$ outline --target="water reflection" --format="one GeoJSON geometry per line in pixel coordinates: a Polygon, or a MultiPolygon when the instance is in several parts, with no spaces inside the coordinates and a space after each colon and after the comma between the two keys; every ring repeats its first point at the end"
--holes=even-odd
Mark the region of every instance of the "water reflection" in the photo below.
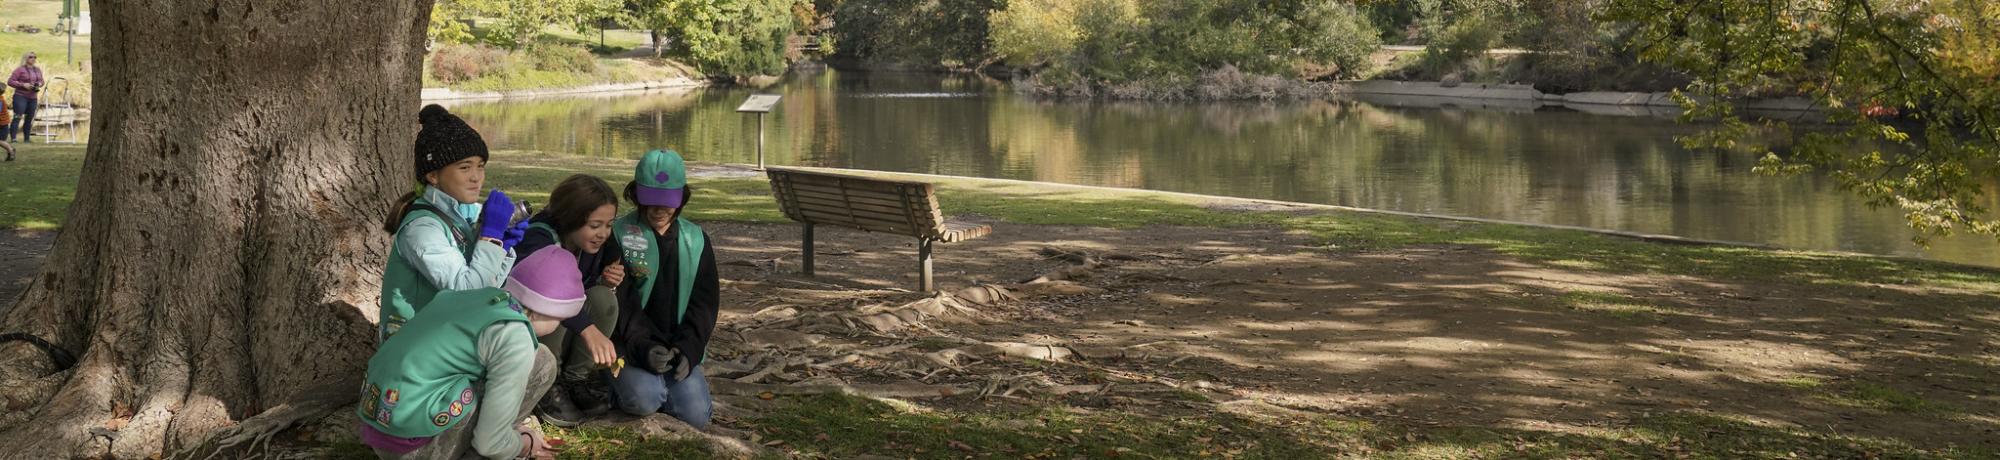
{"type": "Polygon", "coordinates": [[[695,161],[754,163],[756,119],[733,111],[752,92],[776,92],[785,96],[768,120],[767,162],[1114,186],[1308,202],[1617,229],[1803,248],[1917,256],[2000,266],[2000,246],[1985,238],[1963,237],[1936,241],[1929,252],[1914,246],[1899,212],[1869,208],[1822,178],[1768,178],[1751,173],[1755,158],[1684,151],[1672,138],[1695,129],[1663,118],[1594,115],[1569,110],[1436,104],[1426,107],[1343,101],[1202,104],[1057,102],[1014,96],[1001,83],[974,77],[828,71],[798,76],[765,91],[736,89],[455,104],[452,109],[480,129],[495,148],[545,150],[583,155],[632,157],[654,147],[676,148],[695,161]]]}

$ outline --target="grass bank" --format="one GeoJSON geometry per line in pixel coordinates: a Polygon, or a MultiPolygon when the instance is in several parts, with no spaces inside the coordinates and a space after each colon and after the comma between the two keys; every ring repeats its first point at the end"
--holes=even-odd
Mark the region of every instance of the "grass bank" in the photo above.
{"type": "Polygon", "coordinates": [[[700,80],[705,77],[695,68],[672,60],[653,58],[648,50],[642,48],[648,40],[644,32],[633,30],[607,30],[582,33],[568,27],[546,27],[532,44],[517,50],[500,49],[488,44],[491,27],[497,27],[492,19],[473,20],[473,44],[439,44],[426,56],[423,75],[424,88],[444,88],[464,92],[498,92],[573,88],[597,85],[674,80],[679,79],[700,80]]]}
{"type": "MultiPolygon", "coordinates": [[[[1649,273],[1730,279],[1785,281],[1831,286],[1926,285],[2000,294],[2000,270],[1933,262],[1817,252],[1727,246],[1660,243],[1587,232],[1512,225],[1473,223],[1334,210],[1245,210],[1241,200],[1044,184],[948,178],[926,179],[940,184],[940,200],[952,214],[981,216],[1021,224],[1140,228],[1152,226],[1186,226],[1232,228],[1275,228],[1310,233],[1328,251],[1345,252],[1419,245],[1468,245],[1569,268],[1608,273],[1649,273]]],[[[73,193],[83,157],[81,145],[20,145],[21,161],[0,164],[0,210],[0,228],[47,230],[56,228],[73,193]]],[[[534,202],[547,202],[547,191],[566,176],[578,173],[598,175],[623,188],[632,160],[577,157],[537,152],[495,152],[487,183],[534,202]]],[[[785,222],[761,177],[696,178],[696,205],[689,210],[693,219],[776,223],[785,222]]]]}

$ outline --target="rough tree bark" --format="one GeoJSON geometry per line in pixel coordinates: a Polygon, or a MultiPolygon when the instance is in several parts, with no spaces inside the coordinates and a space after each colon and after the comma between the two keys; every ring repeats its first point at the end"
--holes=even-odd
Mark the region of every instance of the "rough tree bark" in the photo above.
{"type": "Polygon", "coordinates": [[[208,436],[327,382],[352,381],[372,349],[372,322],[388,237],[375,229],[392,198],[408,190],[429,0],[398,2],[330,2],[322,0],[229,0],[199,1],[94,1],[95,19],[92,135],[78,188],[46,265],[0,323],[0,331],[20,331],[48,339],[81,357],[75,368],[57,371],[42,352],[17,341],[0,346],[0,388],[6,389],[0,415],[0,458],[144,458],[194,446],[208,436]]]}

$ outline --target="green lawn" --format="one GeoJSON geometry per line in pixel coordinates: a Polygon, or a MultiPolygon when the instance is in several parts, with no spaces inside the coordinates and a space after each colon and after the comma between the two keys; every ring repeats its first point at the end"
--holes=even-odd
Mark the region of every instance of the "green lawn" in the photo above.
{"type": "Polygon", "coordinates": [[[1666,414],[1643,416],[1624,428],[1589,428],[1570,433],[1475,427],[1398,426],[1339,416],[1298,415],[1294,416],[1211,414],[1141,418],[1122,411],[1049,406],[1008,410],[966,410],[902,407],[849,396],[782,397],[766,417],[745,421],[757,432],[814,458],[849,458],[862,454],[895,453],[897,457],[941,459],[962,458],[1026,458],[1035,459],[1114,458],[1164,459],[1173,458],[1310,459],[1361,458],[1403,459],[1724,458],[1890,458],[1931,459],[1992,458],[1994,452],[1957,450],[1921,450],[1896,441],[1765,426],[1745,420],[1710,415],[1666,414]]]}
{"type": "MultiPolygon", "coordinates": [[[[1352,251],[1413,245],[1454,244],[1487,248],[1508,255],[1577,269],[1610,273],[1653,273],[1739,280],[1773,280],[1839,287],[1882,284],[1939,286],[2000,294],[2000,270],[1931,262],[1814,252],[1703,245],[1667,244],[1585,232],[1511,225],[1481,224],[1344,211],[1277,212],[1223,210],[1205,206],[1207,199],[1156,193],[965,179],[934,179],[940,186],[940,199],[953,214],[978,215],[1022,224],[1071,225],[1123,228],[1169,225],[1235,228],[1280,228],[1311,233],[1330,251],[1352,251]]],[[[59,223],[81,166],[82,146],[24,145],[21,161],[0,164],[0,191],[11,199],[0,201],[0,228],[51,229],[59,223]]],[[[632,160],[575,157],[536,152],[495,152],[487,183],[534,202],[547,202],[547,191],[570,174],[585,173],[603,176],[622,191],[632,160]]],[[[762,178],[695,179],[699,206],[690,208],[690,217],[699,220],[784,222],[762,178]]],[[[1640,314],[1658,314],[1607,299],[1570,299],[1576,308],[1640,314]]]]}

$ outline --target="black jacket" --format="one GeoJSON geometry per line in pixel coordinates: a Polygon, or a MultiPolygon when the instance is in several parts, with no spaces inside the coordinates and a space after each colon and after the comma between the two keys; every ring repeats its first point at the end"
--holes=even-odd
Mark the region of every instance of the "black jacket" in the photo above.
{"type": "MultiPolygon", "coordinates": [[[[653,273],[657,278],[648,305],[642,308],[639,304],[641,281],[630,270],[618,289],[619,307],[619,324],[611,339],[621,347],[620,355],[627,357],[627,362],[647,367],[647,353],[654,346],[677,348],[690,361],[690,366],[702,364],[706,349],[717,321],[719,309],[719,278],[713,251],[713,239],[704,232],[705,241],[685,314],[679,321],[675,321],[678,299],[679,264],[675,262],[678,257],[679,245],[667,236],[659,235],[660,263],[653,273]]],[[[659,374],[667,374],[666,369],[649,369],[659,374]]],[[[670,228],[666,235],[677,234],[678,228],[670,228]]],[[[627,268],[633,265],[627,260],[627,268]]]]}
{"type": "MultiPolygon", "coordinates": [[[[572,253],[578,260],[579,269],[583,276],[583,286],[587,290],[599,282],[604,269],[620,259],[616,256],[605,256],[609,254],[622,254],[616,236],[607,239],[597,254],[572,253]]],[[[556,238],[551,238],[546,232],[530,230],[515,248],[517,258],[523,258],[547,246],[560,244],[556,238]]],[[[560,322],[569,332],[580,332],[594,323],[586,308],[570,318],[560,322]]],[[[544,212],[531,217],[530,222],[547,224],[554,228],[544,212]]],[[[599,331],[609,334],[611,331],[599,331]]]]}

